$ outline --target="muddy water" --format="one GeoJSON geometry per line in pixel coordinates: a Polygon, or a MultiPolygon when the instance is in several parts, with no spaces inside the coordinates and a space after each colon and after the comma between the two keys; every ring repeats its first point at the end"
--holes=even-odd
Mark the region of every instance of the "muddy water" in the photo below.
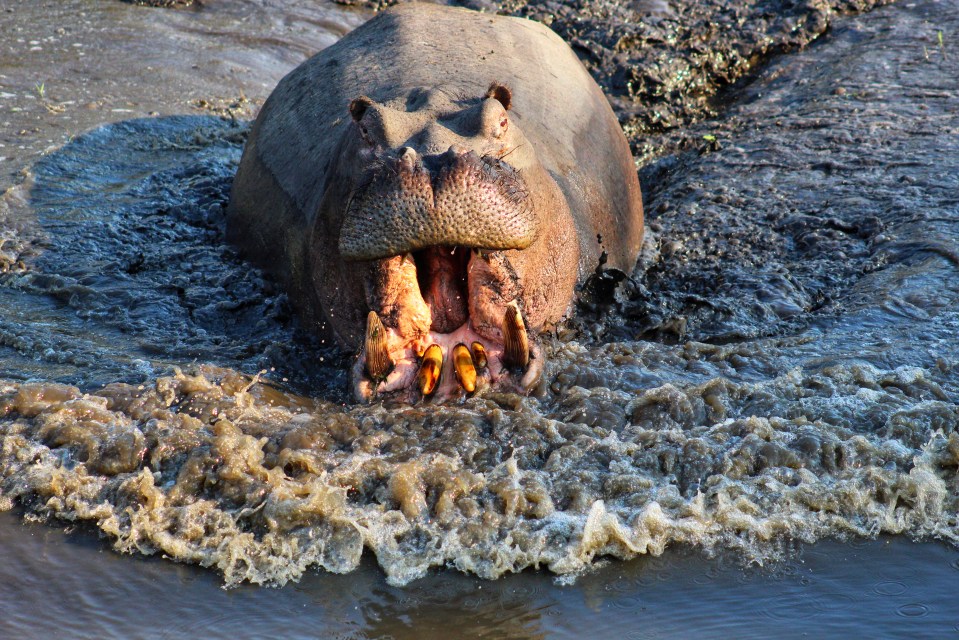
{"type": "MultiPolygon", "coordinates": [[[[743,601],[696,603],[701,626],[754,634],[732,611],[772,590],[759,630],[812,631],[793,611],[820,611],[831,621],[856,619],[868,590],[894,599],[887,622],[921,617],[933,636],[959,621],[937,595],[954,583],[952,548],[905,543],[907,536],[956,542],[959,532],[959,339],[959,226],[959,58],[948,49],[959,33],[954,1],[893,5],[839,22],[808,50],[772,59],[750,80],[722,95],[723,115],[675,133],[664,147],[689,149],[643,166],[650,237],[634,281],[611,298],[594,300],[568,329],[547,340],[551,364],[536,396],[491,395],[448,406],[348,406],[342,356],[298,330],[283,295],[224,245],[222,212],[245,133],[243,113],[265,94],[273,63],[250,63],[241,92],[221,90],[178,38],[209,39],[238,57],[250,34],[245,12],[269,3],[178,12],[96,3],[117,25],[117,42],[137,47],[137,26],[158,25],[155,50],[168,57],[181,87],[150,103],[146,71],[134,66],[113,92],[127,105],[105,119],[119,122],[73,139],[43,154],[26,142],[6,163],[28,169],[6,194],[0,345],[3,506],[23,516],[66,520],[103,533],[113,549],[216,568],[216,584],[298,582],[278,592],[240,588],[228,602],[239,610],[255,602],[288,619],[272,594],[295,592],[282,606],[322,606],[322,622],[359,635],[403,634],[403,612],[422,613],[417,624],[441,624],[435,613],[475,607],[477,635],[569,634],[596,610],[624,630],[656,592],[686,594],[698,571],[717,576],[714,589],[742,588],[743,601]],[[816,571],[856,577],[823,593],[794,582],[804,554],[823,554],[816,571]],[[405,585],[442,566],[490,579],[537,566],[576,586],[557,591],[541,573],[482,583],[447,570],[400,590],[381,584],[405,585]],[[898,535],[861,548],[821,542],[799,551],[797,541],[870,538],[882,533],[898,535]],[[620,618],[599,591],[615,590],[622,573],[626,605],[620,618]],[[572,616],[571,627],[546,625],[551,601],[572,616]],[[550,593],[504,605],[504,593],[529,587],[550,593]],[[780,563],[769,573],[742,573],[743,562],[780,563]],[[609,557],[636,560],[589,573],[609,557]],[[672,588],[643,589],[653,574],[672,588]],[[342,593],[348,587],[357,603],[351,613],[342,593]],[[440,604],[430,594],[457,593],[440,604]]],[[[20,529],[11,515],[1,526],[23,574],[36,576],[36,593],[48,593],[53,576],[66,571],[102,619],[110,616],[117,592],[85,585],[111,584],[113,571],[127,577],[140,597],[153,592],[138,571],[159,576],[172,607],[185,580],[215,602],[210,574],[111,555],[105,570],[89,537],[61,539],[49,529],[20,529]]],[[[98,90],[82,73],[63,74],[59,53],[16,68],[24,53],[7,53],[4,83],[20,82],[3,116],[45,132],[81,126],[96,117],[26,83],[27,69],[57,69],[79,95],[98,90]]],[[[682,634],[674,601],[659,600],[665,634],[682,634]]],[[[52,22],[79,29],[91,3],[57,4],[79,13],[52,22]]],[[[20,28],[38,24],[21,16],[33,6],[22,3],[4,18],[20,28]]],[[[282,67],[260,33],[259,53],[282,67]]],[[[85,38],[103,43],[92,15],[85,38]]],[[[335,14],[342,29],[363,16],[335,14]]],[[[282,20],[262,28],[286,33],[282,20]]],[[[850,630],[877,628],[860,619],[850,630]]]]}
{"type": "Polygon", "coordinates": [[[298,582],[278,590],[245,585],[223,591],[218,576],[208,571],[155,558],[120,556],[80,531],[63,532],[40,524],[19,525],[9,514],[0,514],[3,534],[0,550],[0,597],[6,605],[0,627],[8,637],[123,638],[253,638],[274,636],[280,628],[284,637],[433,639],[458,638],[582,638],[585,627],[597,638],[618,637],[634,640],[666,638],[950,637],[959,621],[953,601],[959,553],[940,545],[920,545],[885,537],[848,544],[826,541],[793,550],[789,559],[773,568],[744,568],[733,560],[704,561],[694,550],[672,549],[662,556],[644,556],[628,562],[615,562],[578,579],[575,587],[557,585],[543,572],[527,572],[492,582],[449,571],[399,588],[385,585],[376,563],[366,560],[349,575],[307,574],[298,582]]]}

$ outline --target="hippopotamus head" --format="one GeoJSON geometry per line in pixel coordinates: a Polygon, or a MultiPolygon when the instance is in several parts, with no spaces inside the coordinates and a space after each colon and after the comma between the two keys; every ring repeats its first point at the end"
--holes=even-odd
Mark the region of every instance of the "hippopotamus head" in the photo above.
{"type": "Polygon", "coordinates": [[[425,3],[401,3],[377,16],[300,65],[280,81],[254,122],[234,181],[228,213],[228,235],[246,254],[280,278],[309,330],[359,352],[351,376],[356,398],[393,394],[415,401],[420,397],[470,393],[484,386],[529,391],[539,377],[544,361],[535,337],[569,312],[577,286],[605,260],[607,267],[627,271],[634,266],[643,233],[641,193],[629,147],[605,96],[570,47],[541,23],[425,3]]]}
{"type": "MultiPolygon", "coordinates": [[[[511,89],[494,82],[484,94],[468,96],[438,88],[416,89],[384,103],[359,95],[348,105],[350,120],[339,159],[352,187],[339,227],[335,253],[364,274],[362,307],[368,311],[366,338],[353,373],[354,392],[359,398],[413,387],[423,354],[432,343],[440,346],[442,353],[454,356],[454,347],[460,343],[460,366],[454,362],[438,392],[446,396],[458,386],[472,392],[477,384],[526,389],[538,379],[543,364],[539,348],[528,335],[560,320],[567,310],[577,275],[576,233],[562,192],[539,160],[513,111],[511,89]]],[[[431,375],[424,373],[417,390],[433,392],[431,375]]],[[[320,288],[340,286],[322,277],[316,281],[320,288]]],[[[343,294],[331,291],[319,296],[331,297],[343,294]]],[[[343,327],[345,334],[356,327],[343,327]]]]}

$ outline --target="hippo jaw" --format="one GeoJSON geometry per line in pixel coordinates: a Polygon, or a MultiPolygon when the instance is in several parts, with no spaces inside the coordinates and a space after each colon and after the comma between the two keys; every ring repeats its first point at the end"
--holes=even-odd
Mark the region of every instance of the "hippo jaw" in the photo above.
{"type": "Polygon", "coordinates": [[[426,396],[441,399],[472,393],[489,387],[526,393],[540,378],[544,362],[540,346],[528,335],[524,319],[522,292],[505,251],[489,252],[463,246],[432,246],[419,251],[373,261],[367,284],[367,301],[371,311],[368,321],[366,339],[352,370],[352,385],[355,398],[367,402],[375,396],[394,395],[412,402],[426,396]],[[438,371],[431,380],[423,369],[430,365],[431,353],[436,354],[438,371]]]}
{"type": "Polygon", "coordinates": [[[449,101],[446,92],[430,92],[419,109],[403,110],[360,97],[349,106],[353,122],[356,180],[340,225],[337,248],[341,259],[370,268],[364,283],[368,319],[366,340],[353,369],[352,387],[359,401],[383,394],[447,397],[490,385],[525,392],[538,380],[544,363],[539,347],[529,337],[525,323],[533,320],[533,331],[543,327],[541,314],[529,316],[522,279],[523,252],[534,249],[543,234],[543,207],[536,193],[545,179],[558,189],[537,161],[521,131],[506,114],[512,99],[508,89],[495,83],[479,101],[449,101]],[[439,381],[423,382],[423,369],[438,366],[439,381]]]}
{"type": "Polygon", "coordinates": [[[349,105],[352,121],[344,129],[337,153],[336,177],[327,182],[304,254],[313,294],[323,312],[320,322],[345,346],[360,349],[351,374],[351,388],[358,401],[387,396],[411,402],[462,395],[488,388],[528,392],[539,379],[545,361],[533,336],[564,318],[571,304],[578,273],[580,250],[577,230],[565,195],[520,129],[521,118],[506,114],[512,98],[508,90],[494,83],[484,96],[469,98],[461,91],[443,87],[402,91],[383,104],[361,96],[349,105]],[[424,370],[436,370],[438,384],[423,385],[424,370]],[[475,353],[473,342],[480,343],[484,354],[475,353]]]}

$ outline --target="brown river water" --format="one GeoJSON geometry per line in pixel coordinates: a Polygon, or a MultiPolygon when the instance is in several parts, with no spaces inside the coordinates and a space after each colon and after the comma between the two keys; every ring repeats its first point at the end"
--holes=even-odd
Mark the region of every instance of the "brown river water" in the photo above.
{"type": "MultiPolygon", "coordinates": [[[[955,0],[904,2],[834,19],[804,51],[768,52],[747,75],[696,107],[685,126],[651,131],[645,148],[636,134],[649,119],[614,102],[644,160],[640,169],[650,233],[636,273],[612,296],[594,292],[567,327],[544,339],[549,361],[543,383],[530,398],[496,393],[446,405],[354,406],[345,389],[349,358],[299,329],[285,296],[224,243],[223,210],[250,118],[283,73],[369,17],[368,11],[306,1],[220,0],[185,9],[154,9],[105,0],[6,0],[0,7],[0,435],[0,633],[4,637],[451,637],[669,637],[942,637],[959,632],[959,607],[952,596],[959,576],[959,86],[959,6],[955,0]]],[[[662,22],[662,7],[629,18],[662,22]]],[[[682,3],[661,4],[681,17],[682,3]]]]}

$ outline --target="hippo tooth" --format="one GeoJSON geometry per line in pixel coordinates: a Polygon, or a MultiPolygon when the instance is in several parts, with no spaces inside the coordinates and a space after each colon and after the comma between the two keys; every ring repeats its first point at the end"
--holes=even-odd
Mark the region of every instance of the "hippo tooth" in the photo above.
{"type": "Polygon", "coordinates": [[[365,345],[366,359],[365,367],[368,375],[375,383],[384,380],[393,368],[394,364],[389,354],[385,329],[376,311],[370,311],[367,320],[365,345]]]}
{"type": "Polygon", "coordinates": [[[525,370],[529,360],[529,347],[527,331],[520,310],[514,300],[506,307],[502,329],[504,347],[503,360],[505,365],[525,370]]]}
{"type": "Polygon", "coordinates": [[[417,377],[418,386],[420,391],[423,396],[429,396],[434,392],[438,385],[443,363],[443,356],[441,347],[436,344],[432,344],[427,349],[424,355],[417,377]]]}
{"type": "Polygon", "coordinates": [[[488,357],[484,345],[478,341],[474,341],[471,345],[472,354],[473,360],[477,369],[485,369],[488,364],[488,357]]]}
{"type": "Polygon", "coordinates": [[[459,343],[453,348],[452,357],[454,370],[456,377],[460,384],[467,393],[472,393],[476,388],[476,370],[472,356],[469,350],[465,344],[459,343]]]}

